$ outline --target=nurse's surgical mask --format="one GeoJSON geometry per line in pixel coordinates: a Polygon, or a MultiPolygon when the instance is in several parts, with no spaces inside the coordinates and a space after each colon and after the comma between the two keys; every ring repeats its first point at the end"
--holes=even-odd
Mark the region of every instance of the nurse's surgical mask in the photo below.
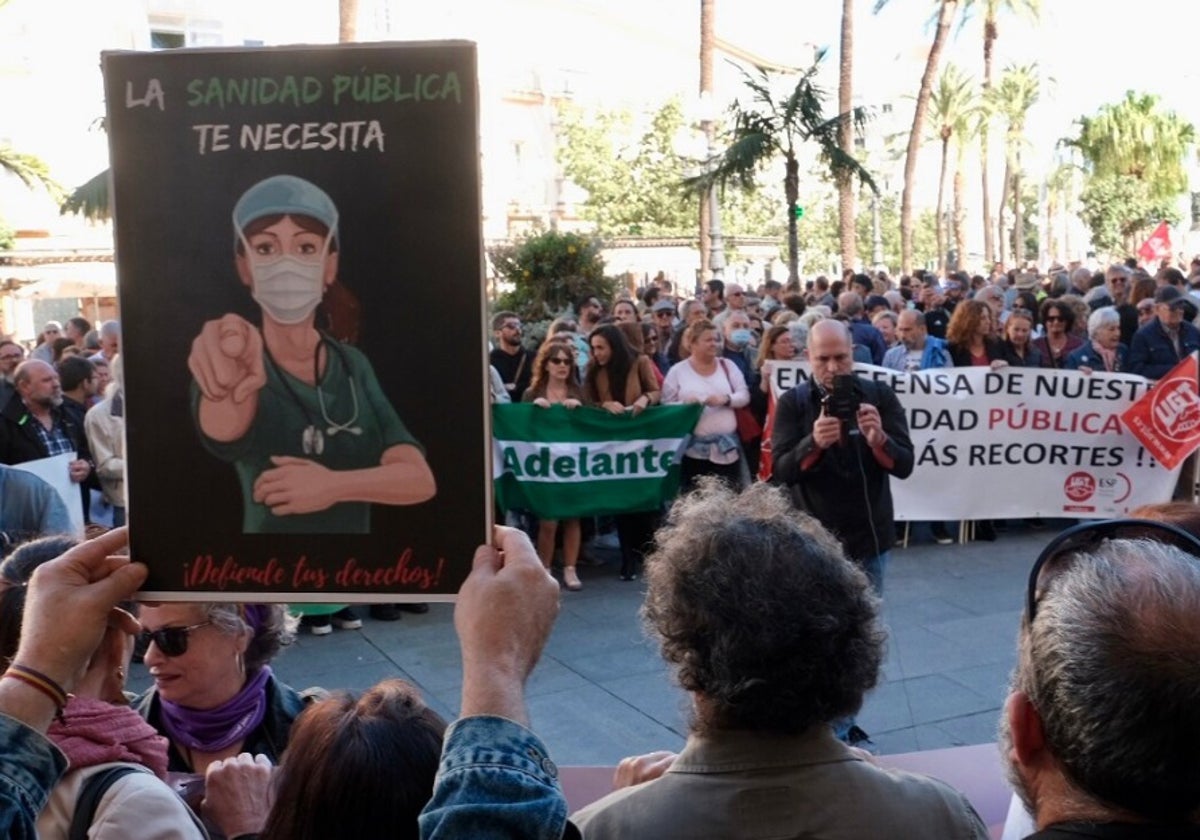
{"type": "Polygon", "coordinates": [[[305,258],[288,255],[263,259],[254,255],[249,243],[239,230],[252,280],[252,297],[274,321],[287,325],[303,322],[321,302],[325,289],[324,279],[326,262],[332,235],[326,237],[321,253],[305,258]]]}

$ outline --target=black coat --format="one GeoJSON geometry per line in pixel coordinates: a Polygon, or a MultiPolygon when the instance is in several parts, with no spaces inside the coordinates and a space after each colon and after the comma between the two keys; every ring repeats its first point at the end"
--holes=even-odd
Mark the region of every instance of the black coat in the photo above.
{"type": "Polygon", "coordinates": [[[890,549],[894,543],[893,505],[889,477],[908,478],[914,467],[914,452],[908,430],[905,412],[894,392],[885,384],[860,378],[864,401],[877,407],[887,439],[884,450],[894,463],[889,471],[878,463],[862,435],[853,435],[824,451],[808,469],[801,470],[801,464],[816,448],[811,431],[821,409],[819,396],[811,381],[801,383],[784,394],[778,401],[772,438],[773,480],[789,486],[795,506],[810,513],[841,541],[850,559],[867,560],[890,549]]]}
{"type": "MultiPolygon", "coordinates": [[[[0,464],[13,465],[47,457],[48,453],[33,424],[38,422],[28,411],[19,394],[14,393],[0,411],[0,464]]],[[[84,429],[62,406],[51,410],[56,423],[61,423],[64,432],[72,443],[81,459],[91,462],[91,455],[84,429]]]]}

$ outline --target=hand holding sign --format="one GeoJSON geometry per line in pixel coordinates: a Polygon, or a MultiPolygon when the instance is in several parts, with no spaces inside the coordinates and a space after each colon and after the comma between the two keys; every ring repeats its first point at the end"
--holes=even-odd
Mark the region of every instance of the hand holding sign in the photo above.
{"type": "Polygon", "coordinates": [[[261,334],[252,324],[235,314],[227,314],[221,318],[207,322],[193,342],[188,361],[189,369],[205,398],[217,402],[231,399],[236,403],[241,403],[264,387],[267,381],[263,361],[263,346],[261,334]]]}

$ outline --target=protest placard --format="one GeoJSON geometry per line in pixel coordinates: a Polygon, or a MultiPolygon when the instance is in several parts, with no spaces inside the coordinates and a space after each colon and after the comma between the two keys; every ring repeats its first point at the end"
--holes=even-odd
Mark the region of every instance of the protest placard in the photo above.
{"type": "MultiPolygon", "coordinates": [[[[994,370],[984,367],[944,368],[908,373],[866,365],[855,365],[857,375],[887,383],[894,390],[906,412],[915,455],[914,473],[905,481],[891,481],[896,520],[914,521],[1030,517],[1089,518],[1119,516],[1141,504],[1170,500],[1179,470],[1163,465],[1127,428],[1120,416],[1153,386],[1143,377],[1124,374],[1093,374],[1049,369],[1010,367],[994,370]]],[[[808,374],[807,363],[776,363],[771,385],[776,400],[808,374]]]]}
{"type": "Polygon", "coordinates": [[[151,567],[145,598],[382,602],[449,599],[469,571],[474,548],[489,538],[490,499],[484,335],[475,46],[457,42],[104,54],[127,402],[128,487],[133,557],[151,567]],[[471,340],[447,339],[447,325],[471,340]]]}

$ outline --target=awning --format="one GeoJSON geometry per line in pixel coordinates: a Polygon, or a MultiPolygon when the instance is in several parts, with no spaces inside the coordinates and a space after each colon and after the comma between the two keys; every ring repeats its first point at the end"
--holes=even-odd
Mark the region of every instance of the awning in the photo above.
{"type": "Polygon", "coordinates": [[[5,286],[10,279],[20,286],[13,291],[15,297],[32,300],[115,297],[117,291],[115,264],[110,262],[65,262],[22,266],[0,266],[0,286],[5,286]]]}

